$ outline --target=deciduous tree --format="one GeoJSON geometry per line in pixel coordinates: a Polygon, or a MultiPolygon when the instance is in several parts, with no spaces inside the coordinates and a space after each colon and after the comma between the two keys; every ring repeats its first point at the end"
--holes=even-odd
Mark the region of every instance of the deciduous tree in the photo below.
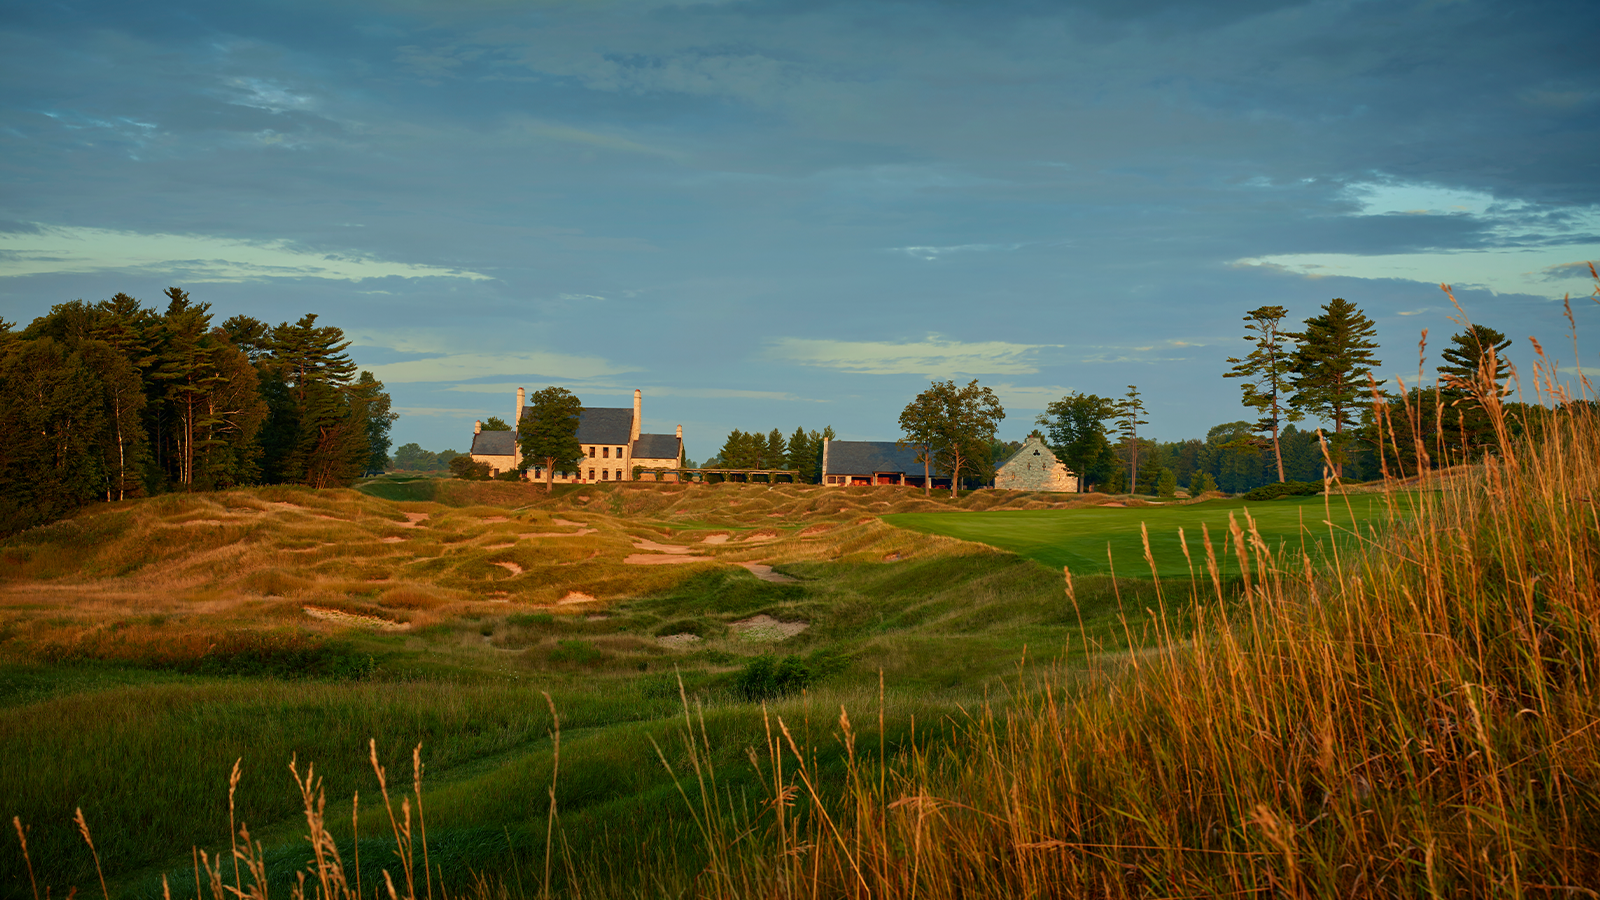
{"type": "Polygon", "coordinates": [[[1055,456],[1081,478],[1085,491],[1091,482],[1099,484],[1108,476],[1115,464],[1115,455],[1104,424],[1117,415],[1116,401],[1096,395],[1073,392],[1047,405],[1045,413],[1037,418],[1037,423],[1044,426],[1047,442],[1055,456]]]}
{"type": "Polygon", "coordinates": [[[533,393],[519,423],[518,439],[524,465],[530,460],[540,460],[544,473],[547,492],[553,491],[553,477],[556,470],[566,471],[576,467],[582,457],[582,447],[576,438],[582,411],[582,402],[569,391],[561,387],[551,386],[533,393]]]}
{"type": "Polygon", "coordinates": [[[952,497],[957,497],[962,471],[977,471],[982,460],[986,459],[996,429],[1006,413],[991,388],[981,387],[975,379],[963,387],[957,387],[953,381],[933,382],[928,389],[913,399],[901,413],[900,422],[905,442],[919,448],[924,461],[926,478],[929,454],[936,454],[950,473],[952,497]]]}

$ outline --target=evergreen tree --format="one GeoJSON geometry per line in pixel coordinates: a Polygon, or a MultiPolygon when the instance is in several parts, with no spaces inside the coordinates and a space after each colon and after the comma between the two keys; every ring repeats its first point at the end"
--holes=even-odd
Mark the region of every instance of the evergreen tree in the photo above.
{"type": "Polygon", "coordinates": [[[1140,418],[1146,411],[1136,387],[1129,384],[1129,390],[1123,399],[1116,402],[1118,430],[1119,435],[1126,449],[1130,465],[1130,481],[1136,492],[1140,484],[1138,476],[1139,443],[1137,431],[1139,425],[1149,424],[1147,420],[1140,418]]]}
{"type": "Polygon", "coordinates": [[[493,431],[513,431],[512,426],[498,416],[491,416],[482,422],[481,430],[486,432],[493,431]]]}
{"type": "Polygon", "coordinates": [[[819,439],[816,432],[808,432],[802,427],[797,427],[787,442],[787,453],[785,463],[783,467],[797,471],[796,481],[800,483],[810,483],[819,452],[819,439]]]}
{"type": "Polygon", "coordinates": [[[1290,376],[1293,371],[1293,343],[1300,335],[1281,330],[1281,323],[1288,313],[1283,306],[1262,306],[1247,313],[1244,319],[1247,331],[1246,340],[1253,343],[1254,349],[1243,358],[1227,358],[1234,365],[1223,377],[1253,379],[1241,384],[1244,405],[1257,409],[1262,414],[1254,429],[1258,434],[1270,434],[1280,482],[1284,480],[1284,469],[1279,437],[1282,424],[1299,420],[1303,415],[1286,401],[1290,376]]]}
{"type": "Polygon", "coordinates": [[[15,338],[0,344],[0,435],[0,483],[8,486],[0,494],[0,534],[8,534],[61,517],[94,500],[106,484],[95,443],[104,426],[102,406],[97,400],[102,391],[91,368],[63,342],[45,335],[33,339],[15,338]]]}
{"type": "Polygon", "coordinates": [[[1375,323],[1351,303],[1341,298],[1335,298],[1323,307],[1323,314],[1306,319],[1300,342],[1293,354],[1291,379],[1294,391],[1290,404],[1332,424],[1334,433],[1329,445],[1329,454],[1334,463],[1336,475],[1342,476],[1350,438],[1350,431],[1370,395],[1369,374],[1382,363],[1372,353],[1377,348],[1375,323]]]}
{"type": "Polygon", "coordinates": [[[1511,342],[1498,330],[1483,325],[1472,325],[1466,331],[1452,335],[1451,344],[1442,351],[1444,362],[1437,368],[1441,410],[1439,426],[1442,431],[1443,453],[1460,461],[1475,459],[1498,446],[1491,410],[1499,406],[1502,399],[1512,393],[1509,384],[1509,363],[1503,355],[1511,342]]]}
{"type": "Polygon", "coordinates": [[[576,437],[582,411],[582,403],[575,395],[563,388],[552,386],[533,393],[519,423],[518,442],[525,466],[531,461],[537,461],[544,473],[547,492],[553,491],[553,478],[556,471],[567,471],[576,467],[582,456],[582,448],[576,437]]]}
{"type": "Polygon", "coordinates": [[[761,446],[761,456],[757,468],[774,469],[787,468],[787,443],[779,430],[775,427],[766,436],[761,446]]]}

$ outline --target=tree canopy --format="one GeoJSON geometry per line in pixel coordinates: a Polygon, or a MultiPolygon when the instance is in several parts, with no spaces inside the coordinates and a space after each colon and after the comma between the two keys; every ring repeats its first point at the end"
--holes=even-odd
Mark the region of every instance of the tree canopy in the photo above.
{"type": "Polygon", "coordinates": [[[1281,322],[1288,315],[1284,306],[1268,305],[1249,311],[1244,317],[1247,333],[1244,338],[1252,343],[1253,349],[1244,357],[1227,359],[1233,366],[1223,377],[1249,379],[1241,384],[1244,405],[1257,409],[1261,416],[1253,429],[1258,433],[1270,436],[1280,481],[1284,480],[1284,468],[1279,438],[1282,423],[1300,420],[1302,413],[1286,403],[1290,377],[1293,370],[1292,343],[1299,335],[1281,330],[1281,322]]]}
{"type": "Polygon", "coordinates": [[[1106,422],[1117,415],[1116,402],[1100,395],[1072,392],[1048,405],[1044,414],[1037,417],[1037,424],[1044,426],[1046,442],[1059,460],[1082,479],[1086,489],[1090,483],[1101,484],[1116,466],[1116,457],[1106,430],[1106,422]]]}
{"type": "Polygon", "coordinates": [[[1324,305],[1322,314],[1308,318],[1291,362],[1293,393],[1290,399],[1291,405],[1331,424],[1335,433],[1328,450],[1337,473],[1342,476],[1352,426],[1358,421],[1360,410],[1370,405],[1371,373],[1381,363],[1372,352],[1378,348],[1375,323],[1353,304],[1342,298],[1334,298],[1324,305]]]}
{"type": "Polygon", "coordinates": [[[561,387],[551,386],[534,393],[519,420],[518,439],[524,470],[531,461],[537,461],[544,474],[547,491],[553,491],[554,471],[566,471],[577,466],[583,452],[577,436],[583,405],[575,395],[561,387]]]}
{"type": "Polygon", "coordinates": [[[967,386],[957,387],[953,381],[934,382],[904,407],[899,420],[905,443],[918,447],[926,468],[935,457],[950,474],[952,498],[957,495],[962,471],[976,472],[991,455],[995,432],[1006,413],[991,388],[980,386],[975,378],[967,386]]]}

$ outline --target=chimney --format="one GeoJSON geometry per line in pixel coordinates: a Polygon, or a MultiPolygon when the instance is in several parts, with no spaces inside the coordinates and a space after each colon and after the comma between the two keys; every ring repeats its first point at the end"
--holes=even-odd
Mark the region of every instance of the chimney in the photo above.
{"type": "Polygon", "coordinates": [[[524,387],[518,387],[516,397],[516,408],[513,423],[514,430],[520,425],[520,419],[523,413],[526,402],[526,392],[524,387]]]}
{"type": "Polygon", "coordinates": [[[642,392],[636,388],[634,393],[633,404],[633,416],[630,440],[636,442],[640,438],[641,430],[642,408],[642,392]]]}
{"type": "Polygon", "coordinates": [[[681,442],[682,438],[682,427],[680,423],[676,428],[676,436],[681,442]]]}
{"type": "Polygon", "coordinates": [[[480,434],[482,430],[482,424],[483,424],[481,420],[476,420],[474,427],[474,434],[480,434]]]}
{"type": "MultiPolygon", "coordinates": [[[[829,470],[829,455],[831,439],[825,438],[823,442],[821,471],[826,474],[829,470]]],[[[826,484],[826,478],[822,479],[826,484]]]]}

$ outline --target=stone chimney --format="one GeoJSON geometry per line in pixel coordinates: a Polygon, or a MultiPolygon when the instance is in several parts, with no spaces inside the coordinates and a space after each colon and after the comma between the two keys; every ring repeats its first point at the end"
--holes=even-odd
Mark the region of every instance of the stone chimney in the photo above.
{"type": "Polygon", "coordinates": [[[680,423],[676,428],[676,436],[681,442],[682,438],[682,427],[680,423]]]}
{"type": "Polygon", "coordinates": [[[518,387],[516,395],[516,408],[515,415],[512,422],[514,430],[518,428],[526,403],[526,392],[524,387],[518,387]]]}
{"type": "Polygon", "coordinates": [[[642,419],[642,392],[637,389],[634,392],[633,405],[633,415],[630,441],[636,442],[640,438],[642,419]]]}
{"type": "Polygon", "coordinates": [[[483,424],[481,420],[476,420],[474,427],[474,434],[476,435],[481,433],[483,424]]]}

